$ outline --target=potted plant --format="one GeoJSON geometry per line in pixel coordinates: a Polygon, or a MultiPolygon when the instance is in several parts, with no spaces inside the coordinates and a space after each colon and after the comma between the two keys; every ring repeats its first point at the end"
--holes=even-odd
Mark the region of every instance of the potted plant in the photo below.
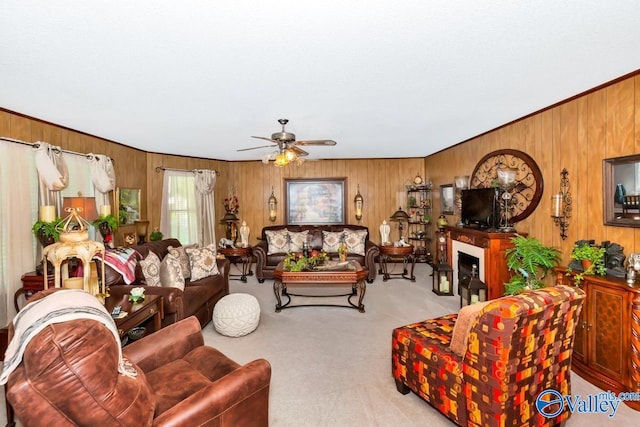
{"type": "Polygon", "coordinates": [[[572,269],[568,267],[567,274],[574,273],[574,280],[577,285],[583,280],[584,275],[606,275],[605,256],[606,252],[606,248],[593,245],[587,242],[582,242],[582,243],[574,246],[571,255],[571,259],[578,261],[582,264],[583,270],[582,272],[576,272],[572,269]]]}
{"type": "Polygon", "coordinates": [[[162,240],[163,236],[163,233],[158,230],[158,228],[155,228],[150,234],[150,240],[153,241],[157,241],[162,240]]]}
{"type": "Polygon", "coordinates": [[[528,289],[537,289],[545,287],[544,279],[550,269],[558,265],[560,258],[560,252],[558,248],[543,245],[538,239],[532,237],[516,236],[511,239],[514,244],[513,248],[507,249],[506,253],[507,259],[507,265],[509,269],[513,274],[509,281],[505,285],[505,294],[510,295],[516,294],[528,289]]]}
{"type": "Polygon", "coordinates": [[[99,230],[105,240],[109,234],[110,236],[118,227],[118,220],[112,213],[107,215],[100,215],[99,218],[93,221],[93,225],[99,230]]]}
{"type": "Polygon", "coordinates": [[[32,230],[38,239],[41,244],[46,247],[50,244],[57,242],[59,240],[60,232],[56,227],[63,220],[59,217],[51,222],[47,222],[38,220],[32,225],[32,230]]]}

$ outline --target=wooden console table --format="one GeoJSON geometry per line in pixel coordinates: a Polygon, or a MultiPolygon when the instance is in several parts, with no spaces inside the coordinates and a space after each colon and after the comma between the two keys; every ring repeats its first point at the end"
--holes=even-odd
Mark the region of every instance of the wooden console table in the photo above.
{"type": "MultiPolygon", "coordinates": [[[[628,285],[624,278],[617,278],[610,276],[585,275],[579,286],[587,295],[575,331],[572,361],[572,369],[584,379],[604,390],[611,390],[617,394],[623,392],[640,393],[640,284],[628,285]]],[[[566,275],[566,268],[556,268],[556,283],[575,287],[573,275],[566,275]]],[[[640,401],[624,400],[625,404],[634,409],[640,411],[640,401]]]]}
{"type": "Polygon", "coordinates": [[[505,292],[504,283],[508,282],[510,277],[507,265],[506,254],[507,249],[514,247],[511,239],[519,234],[527,236],[526,234],[518,233],[489,232],[478,229],[448,226],[444,228],[447,235],[447,258],[451,262],[455,272],[457,272],[457,266],[453,265],[452,241],[457,241],[480,248],[482,249],[484,261],[482,266],[477,266],[484,271],[484,277],[483,282],[488,286],[488,299],[495,299],[503,296],[505,292]]]}

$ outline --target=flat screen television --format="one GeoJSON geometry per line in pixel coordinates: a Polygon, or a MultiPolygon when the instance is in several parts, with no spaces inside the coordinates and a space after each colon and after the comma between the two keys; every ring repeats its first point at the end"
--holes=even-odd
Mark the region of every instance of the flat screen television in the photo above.
{"type": "Polygon", "coordinates": [[[497,228],[498,212],[498,208],[497,189],[493,188],[479,188],[475,189],[462,190],[461,197],[461,220],[465,227],[484,228],[497,228]]]}

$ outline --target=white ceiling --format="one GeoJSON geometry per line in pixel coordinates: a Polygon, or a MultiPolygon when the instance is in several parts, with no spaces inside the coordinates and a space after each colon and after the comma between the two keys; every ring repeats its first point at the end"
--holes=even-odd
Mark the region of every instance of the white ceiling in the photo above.
{"type": "Polygon", "coordinates": [[[300,139],[335,139],[336,147],[307,147],[311,158],[382,158],[426,156],[640,68],[640,3],[636,0],[595,1],[589,0],[413,0],[398,2],[376,0],[144,1],[3,0],[0,6],[0,103],[1,107],[149,151],[227,160],[257,160],[271,149],[239,152],[235,150],[266,144],[250,135],[269,136],[280,129],[276,119],[286,117],[291,121],[287,129],[300,139]]]}

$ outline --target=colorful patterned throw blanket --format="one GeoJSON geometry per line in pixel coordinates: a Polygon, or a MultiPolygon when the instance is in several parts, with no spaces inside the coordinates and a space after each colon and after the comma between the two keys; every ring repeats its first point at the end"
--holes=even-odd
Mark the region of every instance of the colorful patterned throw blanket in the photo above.
{"type": "Polygon", "coordinates": [[[109,266],[121,274],[126,284],[132,284],[135,280],[135,268],[140,255],[137,251],[131,248],[123,248],[108,249],[105,253],[104,260],[105,264],[109,266]]]}
{"type": "Polygon", "coordinates": [[[21,362],[26,347],[32,338],[49,325],[77,319],[91,319],[103,323],[112,333],[118,345],[119,357],[119,365],[118,370],[121,374],[132,377],[137,376],[137,372],[130,363],[123,358],[119,335],[114,321],[103,305],[92,295],[83,290],[71,289],[54,292],[46,297],[27,304],[16,316],[13,321],[15,334],[8,346],[5,355],[3,370],[0,376],[0,385],[6,384],[9,376],[21,362]]]}

